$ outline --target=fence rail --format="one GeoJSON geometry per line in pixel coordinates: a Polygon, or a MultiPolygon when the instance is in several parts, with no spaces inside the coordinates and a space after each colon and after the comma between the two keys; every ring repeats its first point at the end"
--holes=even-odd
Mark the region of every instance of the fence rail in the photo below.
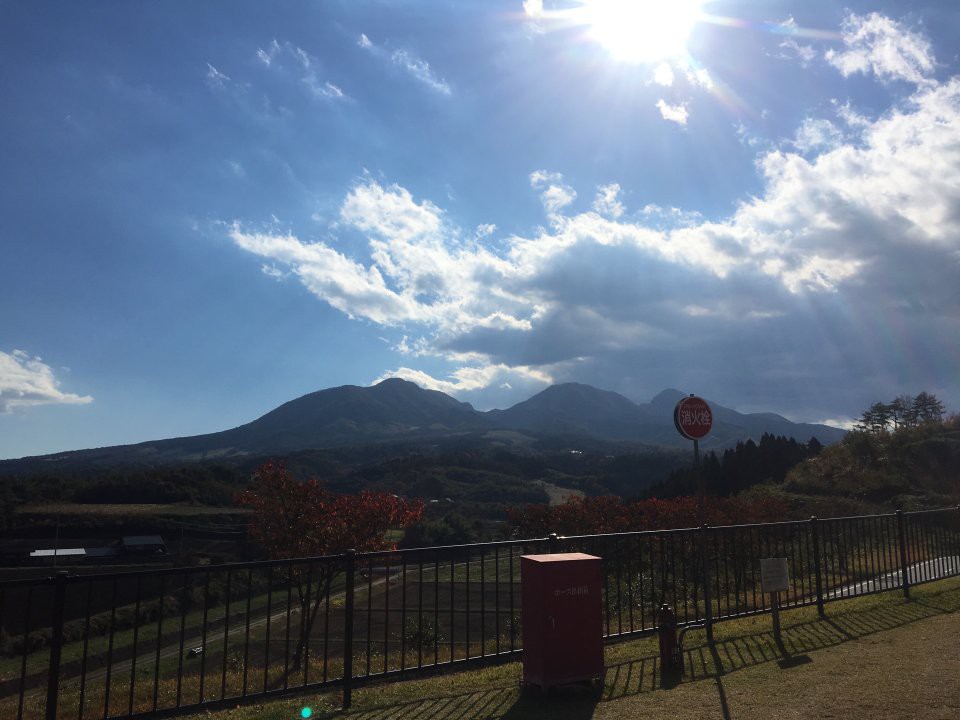
{"type": "Polygon", "coordinates": [[[536,539],[224,565],[15,580],[0,582],[0,718],[70,720],[166,717],[255,700],[340,686],[347,706],[354,686],[365,682],[411,676],[451,667],[494,663],[516,658],[521,651],[520,556],[527,554],[580,551],[603,557],[604,636],[610,641],[657,631],[656,609],[665,602],[673,607],[682,626],[700,622],[708,615],[703,593],[707,581],[713,621],[767,612],[770,604],[760,588],[760,558],[787,557],[790,583],[779,604],[784,608],[815,605],[900,588],[907,598],[913,585],[960,574],[960,507],[942,510],[789,522],[536,539]]]}

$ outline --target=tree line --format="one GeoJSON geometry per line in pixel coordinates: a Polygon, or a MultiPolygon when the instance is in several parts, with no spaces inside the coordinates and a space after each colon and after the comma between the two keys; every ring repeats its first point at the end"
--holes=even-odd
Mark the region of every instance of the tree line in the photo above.
{"type": "MultiPolygon", "coordinates": [[[[713,451],[706,454],[702,460],[701,469],[708,494],[723,497],[733,496],[755,485],[771,482],[782,482],[789,470],[806,460],[820,455],[823,445],[814,437],[804,444],[792,438],[764,433],[758,443],[751,440],[741,441],[733,448],[728,448],[719,455],[713,451]]],[[[695,470],[692,466],[672,471],[663,482],[652,485],[646,490],[645,496],[665,498],[694,494],[698,490],[695,470]]]]}
{"type": "Polygon", "coordinates": [[[916,396],[902,395],[887,403],[876,402],[863,412],[856,426],[857,430],[878,434],[901,429],[942,422],[945,412],[944,404],[932,393],[922,392],[916,396]]]}

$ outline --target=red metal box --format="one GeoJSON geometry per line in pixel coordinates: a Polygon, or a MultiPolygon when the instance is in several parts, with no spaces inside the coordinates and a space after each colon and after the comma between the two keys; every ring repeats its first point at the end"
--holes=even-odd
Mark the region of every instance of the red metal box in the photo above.
{"type": "Polygon", "coordinates": [[[523,668],[523,682],[547,688],[556,685],[599,678],[603,675],[603,639],[600,558],[582,553],[561,553],[521,556],[523,668]]]}

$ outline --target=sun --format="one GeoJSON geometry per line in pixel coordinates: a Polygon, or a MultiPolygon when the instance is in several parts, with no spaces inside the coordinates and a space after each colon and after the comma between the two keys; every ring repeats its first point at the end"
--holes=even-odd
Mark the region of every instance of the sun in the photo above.
{"type": "Polygon", "coordinates": [[[635,63],[652,63],[686,55],[686,45],[693,26],[702,16],[702,7],[706,0],[585,0],[575,11],[580,22],[587,26],[590,37],[602,46],[617,60],[635,63]]]}

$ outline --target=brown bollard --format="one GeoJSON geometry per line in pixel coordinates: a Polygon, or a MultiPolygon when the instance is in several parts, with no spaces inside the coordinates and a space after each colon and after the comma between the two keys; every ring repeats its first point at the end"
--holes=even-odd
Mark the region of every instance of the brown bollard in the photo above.
{"type": "Polygon", "coordinates": [[[680,658],[677,645],[677,622],[675,614],[669,605],[663,603],[658,612],[658,632],[661,668],[664,672],[677,670],[680,666],[680,658]]]}

